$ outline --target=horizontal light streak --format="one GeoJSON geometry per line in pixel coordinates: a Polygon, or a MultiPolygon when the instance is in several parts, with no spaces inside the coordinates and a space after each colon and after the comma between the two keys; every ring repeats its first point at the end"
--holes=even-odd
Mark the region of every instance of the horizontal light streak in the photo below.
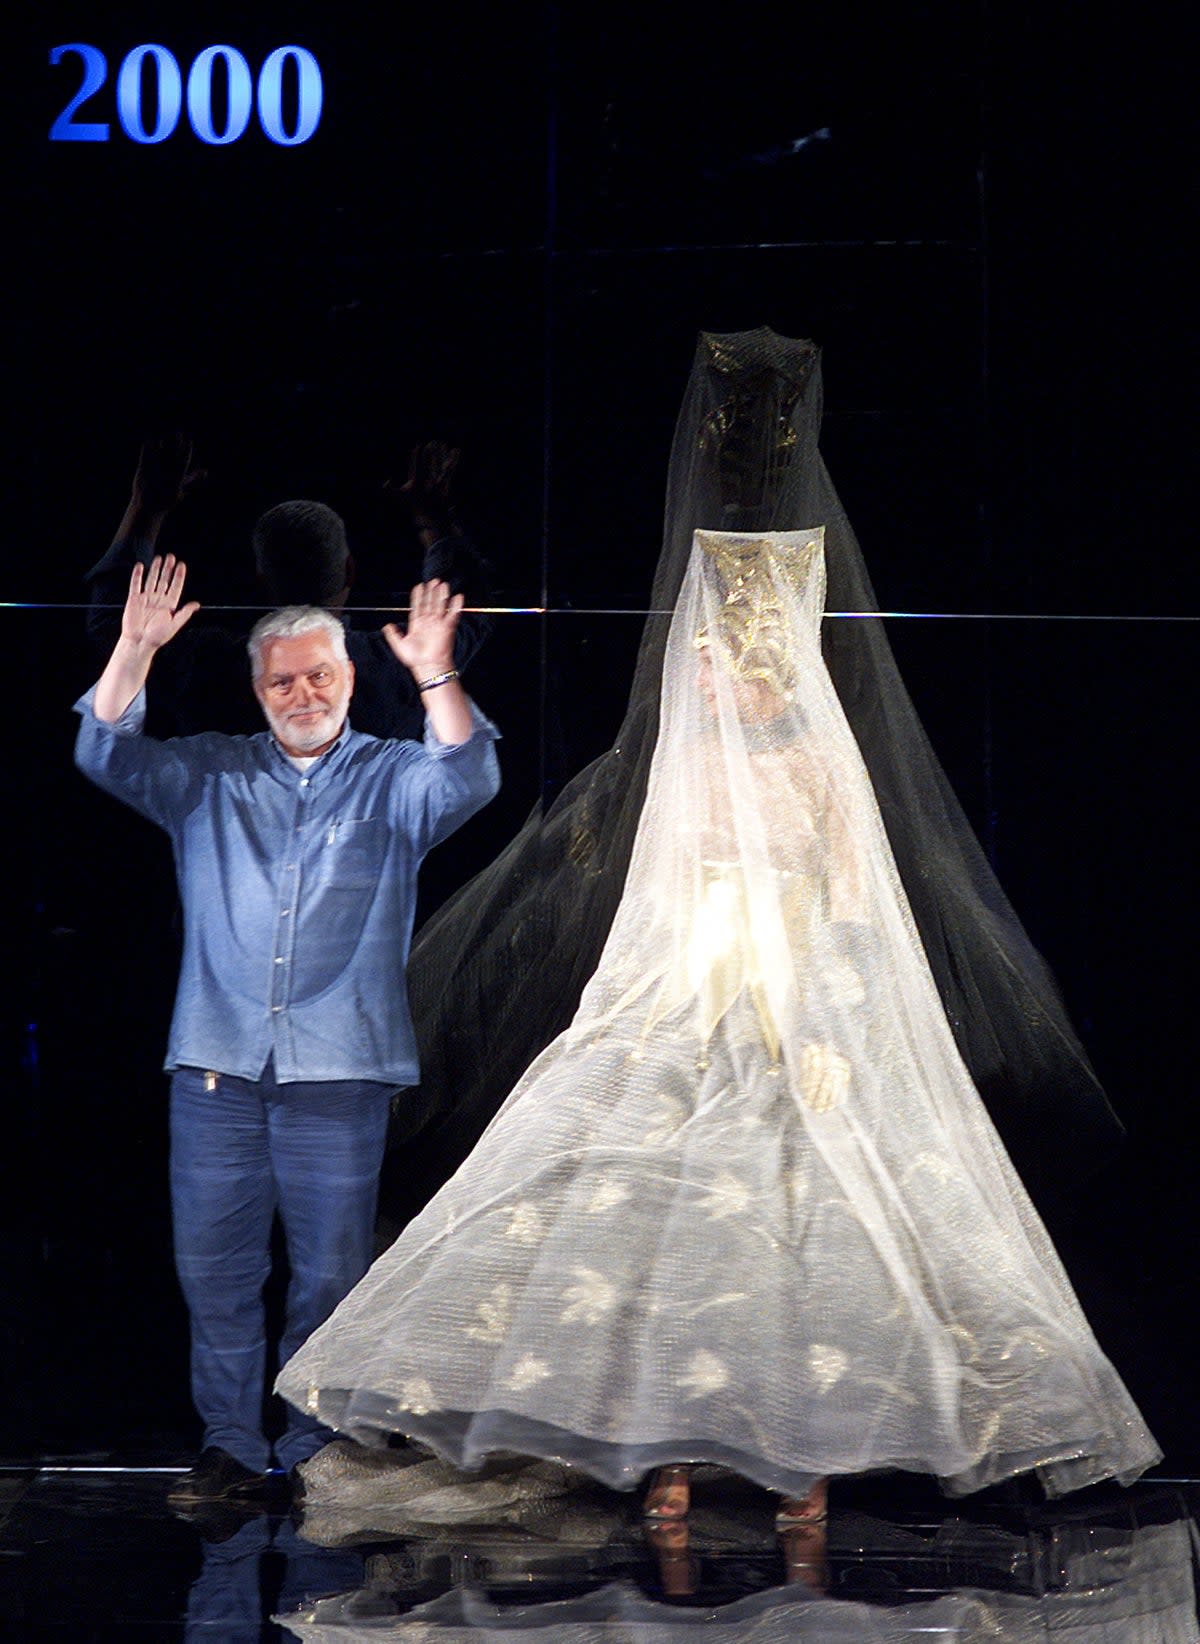
{"type": "MultiPolygon", "coordinates": [[[[1200,623],[1200,613],[1131,613],[911,611],[890,609],[865,611],[826,611],[826,619],[862,619],[1011,622],[1200,623]]],[[[672,616],[673,609],[646,608],[509,605],[503,606],[464,606],[466,613],[511,616],[625,617],[672,616]]],[[[89,603],[17,601],[0,601],[0,610],[73,611],[121,610],[121,606],[94,606],[89,603]]],[[[405,605],[354,606],[348,615],[388,617],[409,612],[405,605]]],[[[202,608],[208,613],[263,614],[269,607],[209,604],[202,608]]]]}

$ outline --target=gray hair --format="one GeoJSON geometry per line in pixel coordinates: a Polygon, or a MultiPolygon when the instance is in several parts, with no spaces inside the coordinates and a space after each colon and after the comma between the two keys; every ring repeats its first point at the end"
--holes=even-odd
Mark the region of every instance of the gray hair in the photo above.
{"type": "Polygon", "coordinates": [[[344,624],[335,614],[324,608],[308,605],[292,605],[269,613],[255,624],[249,636],[247,646],[251,662],[253,680],[257,682],[264,672],[263,653],[268,643],[276,639],[290,638],[324,630],[329,636],[335,656],[344,664],[349,661],[344,624]]]}

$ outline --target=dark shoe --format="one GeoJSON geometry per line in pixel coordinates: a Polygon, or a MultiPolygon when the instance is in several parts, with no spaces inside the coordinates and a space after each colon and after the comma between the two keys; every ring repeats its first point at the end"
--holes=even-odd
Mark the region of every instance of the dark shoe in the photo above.
{"type": "Polygon", "coordinates": [[[168,1493],[167,1500],[173,1506],[189,1506],[204,1502],[244,1502],[264,1499],[270,1483],[266,1474],[254,1472],[220,1447],[209,1446],[201,1454],[195,1465],[181,1476],[168,1493]]]}

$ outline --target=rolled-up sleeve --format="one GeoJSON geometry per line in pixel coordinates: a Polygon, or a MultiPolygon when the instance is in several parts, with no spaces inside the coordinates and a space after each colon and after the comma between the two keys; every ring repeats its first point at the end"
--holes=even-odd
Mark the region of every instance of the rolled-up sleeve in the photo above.
{"type": "Polygon", "coordinates": [[[411,814],[412,838],[422,854],[442,840],[492,799],[500,787],[500,772],[494,744],[501,735],[493,723],[471,702],[472,735],[461,744],[444,744],[438,740],[427,717],[423,745],[426,756],[419,780],[408,790],[415,805],[411,814]]]}
{"type": "Polygon", "coordinates": [[[75,764],[87,778],[155,823],[168,829],[185,804],[193,781],[194,762],[185,752],[186,744],[178,740],[163,742],[142,735],[146,711],[145,692],[141,691],[115,723],[98,719],[94,711],[95,685],[73,705],[80,718],[75,747],[75,764]]]}

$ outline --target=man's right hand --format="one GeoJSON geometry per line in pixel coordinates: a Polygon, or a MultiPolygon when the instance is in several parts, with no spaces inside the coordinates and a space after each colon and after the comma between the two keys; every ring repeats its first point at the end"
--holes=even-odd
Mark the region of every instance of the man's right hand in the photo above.
{"type": "Polygon", "coordinates": [[[200,607],[196,600],[180,605],[186,572],[186,566],[169,555],[164,559],[155,556],[148,568],[136,565],[131,575],[130,587],[122,618],[121,635],[97,685],[92,703],[97,719],[111,724],[119,721],[144,686],[156,651],[171,640],[200,607]]]}
{"type": "Polygon", "coordinates": [[[129,592],[122,619],[121,639],[139,650],[154,652],[168,642],[200,608],[198,600],[180,605],[186,573],[186,565],[169,554],[165,559],[156,556],[147,569],[137,564],[132,571],[129,592]]]}

